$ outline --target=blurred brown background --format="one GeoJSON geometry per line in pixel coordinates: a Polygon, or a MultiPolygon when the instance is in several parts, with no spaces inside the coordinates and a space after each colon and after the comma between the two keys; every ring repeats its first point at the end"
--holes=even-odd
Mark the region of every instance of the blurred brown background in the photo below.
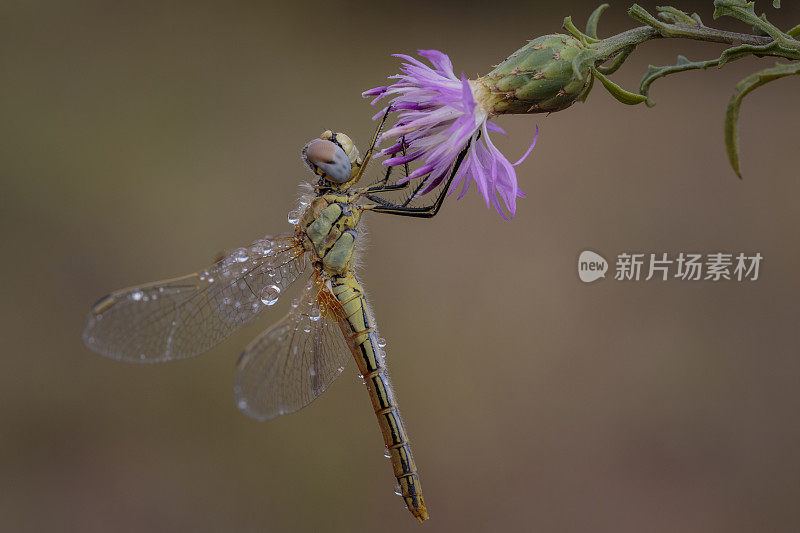
{"type": "MultiPolygon", "coordinates": [[[[2,367],[0,381],[0,530],[18,531],[418,531],[417,525],[392,493],[393,481],[370,404],[352,366],[321,399],[302,412],[260,425],[236,412],[232,390],[234,362],[241,348],[282,309],[199,359],[158,366],[133,366],[107,360],[84,349],[79,336],[90,303],[111,289],[197,270],[218,252],[288,228],[286,218],[305,173],[297,153],[304,142],[328,127],[348,132],[362,143],[372,133],[371,109],[359,95],[398,69],[390,53],[433,47],[450,53],[457,71],[480,75],[531,37],[557,31],[568,13],[582,26],[594,2],[522,3],[227,2],[6,2],[0,6],[0,160],[2,164],[2,367]]],[[[800,79],[782,79],[746,98],[741,115],[743,182],[728,167],[721,134],[725,105],[737,80],[775,61],[752,59],[715,71],[686,73],[655,83],[656,108],[622,106],[597,87],[587,103],[550,116],[510,117],[498,121],[511,135],[496,142],[513,160],[526,149],[536,124],[542,130],[537,148],[517,172],[527,196],[510,224],[485,209],[475,190],[431,221],[369,216],[371,240],[363,276],[388,346],[391,370],[414,445],[432,518],[425,531],[796,531],[800,528],[798,311],[800,266],[797,101],[800,79]],[[618,252],[759,252],[765,257],[758,282],[579,282],[575,262],[585,247],[614,258],[618,252]]],[[[634,89],[648,63],[669,64],[680,51],[693,59],[713,57],[722,49],[717,45],[671,41],[644,44],[614,79],[634,89]]],[[[617,2],[600,23],[604,36],[634,26],[617,2]]],[[[777,11],[761,0],[771,19],[786,28],[800,22],[797,5],[777,11]]],[[[711,1],[677,3],[711,21],[711,1]]],[[[722,28],[742,28],[733,21],[717,21],[722,28]]]]}

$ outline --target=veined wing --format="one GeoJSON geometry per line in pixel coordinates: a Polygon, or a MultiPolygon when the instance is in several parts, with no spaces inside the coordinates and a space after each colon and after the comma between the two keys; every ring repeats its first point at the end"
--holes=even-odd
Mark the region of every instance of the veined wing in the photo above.
{"type": "Polygon", "coordinates": [[[137,286],[117,291],[105,296],[94,306],[87,319],[83,334],[84,343],[94,351],[110,358],[135,362],[160,362],[193,356],[205,352],[229,336],[238,328],[253,321],[263,309],[275,303],[282,292],[301,275],[307,263],[302,244],[293,237],[259,239],[248,248],[239,248],[206,269],[186,276],[137,286]]]}
{"type": "Polygon", "coordinates": [[[266,331],[246,348],[238,361],[235,388],[238,407],[247,415],[263,421],[296,411],[307,405],[326,390],[329,385],[340,375],[351,356],[338,322],[343,313],[341,307],[319,276],[310,280],[307,292],[294,309],[282,320],[266,331]]]}

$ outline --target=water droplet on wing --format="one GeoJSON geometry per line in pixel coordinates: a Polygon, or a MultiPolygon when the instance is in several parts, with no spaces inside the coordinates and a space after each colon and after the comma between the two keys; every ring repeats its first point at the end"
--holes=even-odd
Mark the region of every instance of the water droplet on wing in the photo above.
{"type": "Polygon", "coordinates": [[[280,288],[275,285],[271,285],[264,287],[261,291],[260,298],[263,304],[270,306],[273,305],[278,301],[280,293],[280,288]]]}
{"type": "Polygon", "coordinates": [[[387,343],[386,339],[381,337],[380,339],[379,337],[377,341],[378,347],[384,348],[387,344],[387,343]]]}
{"type": "Polygon", "coordinates": [[[138,301],[142,300],[143,296],[143,295],[142,291],[138,290],[136,290],[131,293],[131,297],[134,301],[138,301]]]}
{"type": "Polygon", "coordinates": [[[287,218],[289,223],[295,225],[299,222],[300,217],[300,213],[296,210],[293,210],[288,213],[287,218]]]}
{"type": "Polygon", "coordinates": [[[243,248],[239,248],[234,251],[232,255],[233,259],[237,262],[243,262],[247,261],[248,257],[247,249],[243,248]]]}

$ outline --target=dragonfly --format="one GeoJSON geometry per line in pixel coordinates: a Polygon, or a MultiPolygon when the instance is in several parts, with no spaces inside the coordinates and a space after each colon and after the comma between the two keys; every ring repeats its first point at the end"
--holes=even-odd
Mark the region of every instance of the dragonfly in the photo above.
{"type": "MultiPolygon", "coordinates": [[[[400,494],[410,512],[421,522],[428,518],[419,475],[386,365],[385,340],[379,336],[374,315],[354,268],[359,262],[359,227],[363,214],[369,212],[427,218],[437,215],[468,148],[461,151],[433,202],[420,205],[419,194],[425,178],[407,181],[392,178],[392,166],[368,186],[358,186],[376,150],[380,133],[392,108],[387,108],[363,157],[349,136],[329,129],[303,147],[301,156],[313,175],[306,184],[298,208],[288,213],[293,232],[275,237],[269,235],[223,256],[211,265],[189,275],[121,289],[102,297],[90,310],[82,335],[88,349],[115,360],[139,363],[165,362],[196,356],[213,348],[240,328],[251,323],[282,299],[290,286],[302,278],[307,281],[300,297],[291,302],[291,310],[247,346],[237,361],[234,391],[238,408],[248,416],[263,421],[299,410],[321,395],[343,371],[350,357],[354,358],[374,408],[400,494]]],[[[407,179],[408,165],[402,165],[407,179]]]]}

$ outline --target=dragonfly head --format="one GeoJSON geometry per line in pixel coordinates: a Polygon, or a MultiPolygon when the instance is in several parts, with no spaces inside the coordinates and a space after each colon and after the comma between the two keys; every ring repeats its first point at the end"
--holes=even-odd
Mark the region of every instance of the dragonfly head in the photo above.
{"type": "Polygon", "coordinates": [[[308,167],[324,181],[326,185],[336,190],[343,191],[348,189],[355,183],[362,160],[358,150],[350,138],[342,133],[336,133],[329,130],[322,133],[320,137],[311,141],[305,145],[302,151],[302,157],[308,167]]]}

